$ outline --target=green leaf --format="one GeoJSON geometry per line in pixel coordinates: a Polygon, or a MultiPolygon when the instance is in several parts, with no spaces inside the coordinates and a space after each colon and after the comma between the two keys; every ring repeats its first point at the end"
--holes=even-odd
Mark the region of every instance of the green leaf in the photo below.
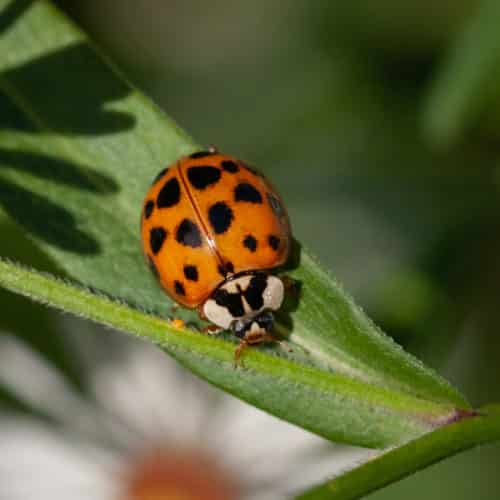
{"type": "Polygon", "coordinates": [[[330,481],[296,497],[296,500],[352,500],[363,497],[385,486],[401,479],[441,460],[465,450],[482,444],[500,440],[500,405],[490,405],[469,416],[455,423],[436,430],[404,445],[384,453],[358,467],[353,469],[330,481]]]}
{"type": "MultiPolygon", "coordinates": [[[[404,351],[374,325],[328,273],[299,244],[289,273],[302,285],[297,308],[290,306],[280,318],[279,330],[291,341],[293,353],[274,347],[254,349],[244,355],[245,370],[233,370],[231,359],[235,344],[229,339],[214,339],[186,330],[179,333],[161,318],[169,318],[169,302],[146,270],[140,250],[139,228],[142,199],[156,173],[177,158],[198,148],[195,143],[103,59],[81,32],[47,1],[26,2],[24,10],[5,0],[0,1],[0,109],[0,205],[52,259],[65,277],[119,300],[119,304],[71,285],[2,262],[1,281],[7,288],[114,327],[153,339],[194,371],[211,382],[268,411],[331,439],[369,446],[385,446],[405,441],[455,417],[456,408],[468,408],[466,400],[445,380],[404,351]],[[155,315],[142,314],[138,309],[149,311],[155,315]]],[[[191,311],[178,313],[195,328],[201,323],[191,311]]]]}
{"type": "Polygon", "coordinates": [[[457,411],[450,405],[440,404],[360,382],[340,374],[329,373],[285,359],[262,353],[255,349],[245,354],[244,365],[236,369],[234,365],[234,344],[186,329],[178,329],[161,319],[67,282],[0,260],[0,285],[31,298],[149,340],[157,344],[195,372],[213,383],[259,407],[330,439],[375,447],[385,446],[417,436],[433,427],[449,422],[457,417],[457,411]]]}

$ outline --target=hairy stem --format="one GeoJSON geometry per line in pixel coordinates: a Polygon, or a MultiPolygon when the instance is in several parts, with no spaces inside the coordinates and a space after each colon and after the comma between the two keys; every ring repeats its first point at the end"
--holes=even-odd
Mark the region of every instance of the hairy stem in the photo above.
{"type": "Polygon", "coordinates": [[[495,441],[500,439],[500,404],[485,407],[476,412],[467,412],[454,422],[439,428],[402,446],[390,450],[354,469],[334,479],[312,489],[298,496],[295,500],[351,500],[360,498],[412,474],[443,459],[478,445],[495,441]]]}

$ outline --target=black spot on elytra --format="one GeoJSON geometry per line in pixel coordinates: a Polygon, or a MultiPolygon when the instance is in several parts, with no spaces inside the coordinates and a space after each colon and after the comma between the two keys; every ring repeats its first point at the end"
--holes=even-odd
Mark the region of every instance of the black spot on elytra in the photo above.
{"type": "Polygon", "coordinates": [[[156,183],[168,172],[169,168],[167,167],[160,171],[154,179],[152,183],[153,186],[156,183]]]}
{"type": "Polygon", "coordinates": [[[202,244],[201,234],[199,229],[197,225],[188,219],[184,219],[181,223],[177,229],[176,234],[176,240],[180,243],[186,246],[194,248],[200,247],[202,244]]]}
{"type": "Polygon", "coordinates": [[[152,258],[148,255],[147,257],[148,265],[149,268],[155,277],[155,278],[159,280],[160,277],[159,274],[158,270],[152,258]]]}
{"type": "Polygon", "coordinates": [[[154,207],[154,201],[150,200],[148,200],[144,208],[144,215],[145,219],[149,219],[153,211],[154,207]]]}
{"type": "Polygon", "coordinates": [[[248,183],[241,183],[236,186],[235,191],[235,201],[243,201],[253,203],[262,203],[262,197],[259,191],[252,185],[248,183]]]}
{"type": "Polygon", "coordinates": [[[225,160],[221,162],[221,167],[222,167],[224,171],[226,171],[230,173],[235,173],[239,171],[239,169],[238,165],[234,162],[230,160],[225,160]]]}
{"type": "Polygon", "coordinates": [[[193,159],[203,158],[209,156],[216,154],[218,154],[214,151],[199,151],[192,154],[188,156],[193,159]]]}
{"type": "Polygon", "coordinates": [[[176,294],[183,296],[185,296],[185,289],[183,285],[180,281],[176,280],[174,282],[174,287],[176,294]]]}
{"type": "Polygon", "coordinates": [[[243,294],[247,302],[253,310],[258,310],[263,307],[264,302],[263,297],[264,290],[266,289],[267,283],[267,278],[266,274],[262,273],[256,273],[251,279],[248,286],[243,294]]]}
{"type": "Polygon", "coordinates": [[[272,194],[268,192],[267,194],[267,198],[270,205],[272,209],[276,216],[280,218],[284,216],[284,210],[280,201],[277,197],[272,194]]]}
{"type": "Polygon", "coordinates": [[[230,293],[226,290],[222,289],[218,289],[213,295],[213,298],[218,305],[227,308],[233,317],[240,317],[244,315],[244,309],[242,299],[240,293],[230,293]]]}
{"type": "Polygon", "coordinates": [[[213,229],[216,234],[222,234],[226,232],[229,228],[234,217],[231,208],[224,202],[218,202],[211,206],[208,212],[209,221],[213,229]]]}
{"type": "Polygon", "coordinates": [[[187,174],[188,178],[192,186],[199,190],[205,189],[209,186],[218,182],[221,176],[221,170],[213,166],[195,166],[188,168],[187,174]]]}
{"type": "Polygon", "coordinates": [[[248,235],[243,239],[243,244],[246,248],[252,252],[256,252],[258,242],[257,241],[252,235],[248,235]]]}
{"type": "Polygon", "coordinates": [[[226,277],[226,275],[230,273],[234,273],[234,266],[232,262],[228,261],[224,262],[226,263],[218,265],[218,270],[220,274],[224,277],[226,277]]]}
{"type": "Polygon", "coordinates": [[[165,240],[167,236],[167,232],[164,228],[160,227],[155,227],[150,230],[150,243],[151,249],[154,255],[157,255],[161,249],[165,240]]]}
{"type": "Polygon", "coordinates": [[[279,247],[280,243],[280,238],[275,235],[270,235],[268,238],[268,240],[269,244],[273,250],[277,251],[279,247]]]}
{"type": "Polygon", "coordinates": [[[157,198],[157,204],[158,208],[167,208],[171,207],[175,205],[179,202],[180,198],[180,188],[179,183],[176,177],[174,177],[165,183],[165,184],[160,191],[157,198]]]}
{"type": "Polygon", "coordinates": [[[183,271],[184,271],[184,275],[188,280],[193,281],[198,281],[198,276],[199,278],[197,266],[192,265],[185,265],[183,271]]]}

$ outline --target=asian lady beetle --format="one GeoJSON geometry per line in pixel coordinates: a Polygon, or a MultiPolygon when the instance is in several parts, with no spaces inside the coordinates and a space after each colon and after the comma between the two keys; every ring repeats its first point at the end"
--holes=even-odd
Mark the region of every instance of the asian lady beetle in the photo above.
{"type": "Polygon", "coordinates": [[[289,220],[281,198],[265,177],[235,158],[221,154],[213,148],[206,151],[200,151],[180,159],[157,175],[144,200],[141,231],[145,259],[164,290],[177,302],[188,308],[197,308],[201,318],[209,320],[220,329],[229,329],[241,340],[234,356],[237,361],[243,347],[271,340],[270,332],[273,324],[273,311],[279,309],[283,301],[285,289],[284,282],[270,271],[284,264],[290,255],[291,233],[289,220]]]}

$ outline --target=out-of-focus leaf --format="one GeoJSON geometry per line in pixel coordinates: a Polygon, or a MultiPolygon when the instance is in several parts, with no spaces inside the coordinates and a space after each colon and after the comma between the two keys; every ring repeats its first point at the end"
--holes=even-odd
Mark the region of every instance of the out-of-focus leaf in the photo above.
{"type": "Polygon", "coordinates": [[[464,138],[465,133],[471,129],[480,127],[484,121],[498,120],[498,107],[500,100],[500,33],[498,29],[500,22],[500,3],[495,0],[482,0],[477,13],[460,34],[455,43],[444,58],[442,66],[431,87],[423,115],[424,130],[431,141],[438,146],[449,146],[464,138]]]}

